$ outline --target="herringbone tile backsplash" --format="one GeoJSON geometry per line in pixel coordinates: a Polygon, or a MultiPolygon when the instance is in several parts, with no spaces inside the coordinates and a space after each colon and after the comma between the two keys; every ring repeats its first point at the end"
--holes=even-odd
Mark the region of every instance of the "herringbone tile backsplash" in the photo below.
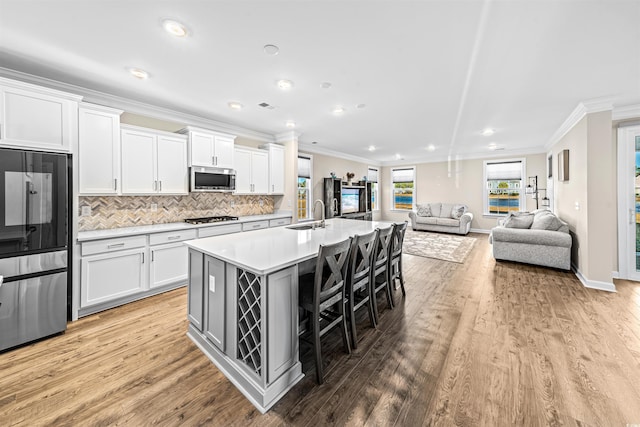
{"type": "Polygon", "coordinates": [[[91,216],[79,216],[78,231],[84,231],[177,222],[181,222],[186,218],[191,218],[224,215],[242,216],[251,215],[269,214],[274,212],[274,205],[273,196],[259,195],[236,196],[225,193],[192,193],[185,196],[89,196],[79,197],[79,208],[90,205],[92,212],[91,216]],[[150,206],[157,203],[157,210],[153,212],[150,206]]]}

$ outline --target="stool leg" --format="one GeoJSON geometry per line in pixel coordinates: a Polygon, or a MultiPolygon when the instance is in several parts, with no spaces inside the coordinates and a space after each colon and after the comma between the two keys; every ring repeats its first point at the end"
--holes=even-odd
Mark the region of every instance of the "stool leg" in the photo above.
{"type": "Polygon", "coordinates": [[[317,313],[312,313],[314,318],[313,322],[313,331],[314,349],[316,365],[316,375],[318,384],[323,384],[323,371],[321,351],[320,338],[319,317],[317,313]]]}

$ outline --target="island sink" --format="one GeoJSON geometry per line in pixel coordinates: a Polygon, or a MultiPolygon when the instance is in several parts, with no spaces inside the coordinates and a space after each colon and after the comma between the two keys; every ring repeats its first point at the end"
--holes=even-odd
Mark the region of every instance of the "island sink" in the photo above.
{"type": "Polygon", "coordinates": [[[288,229],[297,230],[310,230],[318,228],[324,228],[321,223],[317,222],[313,222],[315,223],[306,223],[289,226],[285,227],[288,229]]]}

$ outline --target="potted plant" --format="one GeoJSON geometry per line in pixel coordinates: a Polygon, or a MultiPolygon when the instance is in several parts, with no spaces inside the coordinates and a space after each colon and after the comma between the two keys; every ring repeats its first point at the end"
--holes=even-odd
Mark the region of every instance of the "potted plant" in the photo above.
{"type": "Polygon", "coordinates": [[[355,176],[355,173],[349,172],[346,173],[347,181],[348,185],[352,185],[352,180],[355,176]]]}

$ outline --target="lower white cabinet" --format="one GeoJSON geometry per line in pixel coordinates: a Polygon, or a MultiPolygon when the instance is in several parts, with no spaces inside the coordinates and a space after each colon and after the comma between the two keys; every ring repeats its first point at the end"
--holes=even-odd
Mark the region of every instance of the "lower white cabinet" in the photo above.
{"type": "Polygon", "coordinates": [[[188,275],[188,248],[182,242],[168,244],[155,246],[150,247],[150,288],[155,288],[179,282],[187,283],[188,275]]]}
{"type": "Polygon", "coordinates": [[[87,256],[82,258],[81,265],[81,307],[86,307],[102,303],[141,292],[145,290],[147,286],[146,246],[134,249],[122,250],[87,256]]]}
{"type": "MultiPolygon", "coordinates": [[[[291,217],[203,227],[179,229],[175,231],[161,232],[117,238],[89,240],[81,242],[80,307],[79,316],[90,314],[185,285],[190,280],[188,274],[190,264],[198,260],[190,259],[188,247],[182,243],[187,240],[259,229],[291,223],[291,217]]],[[[214,280],[208,284],[208,292],[196,295],[189,294],[189,306],[188,313],[190,321],[202,328],[210,341],[224,351],[225,345],[224,331],[216,328],[221,324],[220,317],[224,315],[223,302],[219,299],[224,297],[223,291],[214,280]]],[[[192,272],[199,269],[210,271],[205,279],[222,274],[210,261],[204,266],[191,267],[192,272]]]]}
{"type": "Polygon", "coordinates": [[[80,312],[81,316],[117,306],[125,303],[187,284],[188,278],[188,249],[182,241],[196,238],[197,233],[195,229],[172,232],[165,232],[119,238],[85,241],[81,243],[81,259],[80,312]]]}

